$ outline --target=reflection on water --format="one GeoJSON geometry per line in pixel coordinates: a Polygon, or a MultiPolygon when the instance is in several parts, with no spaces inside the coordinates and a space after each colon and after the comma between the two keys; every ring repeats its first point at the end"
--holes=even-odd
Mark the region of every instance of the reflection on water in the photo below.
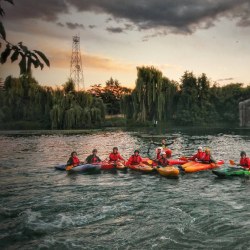
{"type": "MultiPolygon", "coordinates": [[[[62,134],[21,136],[0,135],[0,180],[1,184],[0,197],[1,202],[0,211],[0,248],[25,249],[43,248],[64,249],[214,249],[248,249],[250,242],[249,236],[250,226],[249,213],[250,205],[249,192],[250,180],[243,178],[228,179],[222,180],[215,178],[210,171],[183,175],[177,180],[161,177],[156,174],[147,175],[131,171],[123,172],[108,171],[92,175],[76,174],[70,175],[64,172],[54,170],[53,166],[67,161],[71,151],[76,150],[81,161],[96,147],[100,158],[105,159],[112,150],[113,146],[118,146],[120,152],[126,159],[137,149],[146,156],[148,148],[152,157],[156,149],[150,144],[151,136],[145,131],[139,133],[132,131],[120,131],[101,131],[91,134],[80,134],[66,135],[62,134]]],[[[250,135],[246,133],[229,133],[221,131],[194,133],[176,130],[164,135],[170,141],[175,138],[175,142],[171,147],[174,156],[190,155],[194,153],[199,145],[210,147],[215,159],[223,159],[227,162],[231,159],[238,160],[240,151],[244,149],[250,156],[250,135]]],[[[155,136],[154,142],[162,138],[155,136]]]]}

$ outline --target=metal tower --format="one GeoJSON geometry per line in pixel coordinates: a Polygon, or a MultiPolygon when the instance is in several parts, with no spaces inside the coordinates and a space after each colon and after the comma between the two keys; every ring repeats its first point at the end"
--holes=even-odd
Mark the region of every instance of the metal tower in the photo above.
{"type": "Polygon", "coordinates": [[[70,73],[70,77],[74,82],[77,87],[78,91],[81,89],[84,89],[84,82],[82,65],[80,47],[80,37],[76,35],[77,36],[73,36],[72,52],[71,59],[70,73]]]}

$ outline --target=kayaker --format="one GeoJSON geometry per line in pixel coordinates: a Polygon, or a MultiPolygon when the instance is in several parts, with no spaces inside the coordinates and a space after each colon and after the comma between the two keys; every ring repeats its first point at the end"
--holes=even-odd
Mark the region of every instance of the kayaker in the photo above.
{"type": "Polygon", "coordinates": [[[216,162],[211,155],[211,153],[209,148],[206,148],[204,152],[204,154],[201,159],[201,162],[204,163],[209,163],[207,164],[212,163],[216,163],[216,162]]]}
{"type": "Polygon", "coordinates": [[[118,149],[117,147],[114,147],[113,150],[112,154],[111,152],[109,156],[109,161],[114,161],[112,162],[120,161],[120,160],[124,162],[125,164],[125,159],[119,154],[118,149]]]}
{"type": "Polygon", "coordinates": [[[135,150],[133,155],[129,158],[126,164],[127,166],[132,165],[140,165],[138,164],[142,163],[142,159],[140,155],[139,154],[139,150],[135,150]]]}
{"type": "Polygon", "coordinates": [[[161,153],[163,152],[163,148],[162,147],[158,147],[156,150],[156,155],[155,159],[152,159],[157,162],[161,159],[161,153]]]}
{"type": "Polygon", "coordinates": [[[189,158],[188,159],[192,161],[201,161],[203,156],[204,156],[205,153],[203,151],[201,145],[200,147],[199,145],[198,150],[196,154],[189,158]]]}
{"type": "Polygon", "coordinates": [[[163,167],[168,166],[166,165],[170,165],[169,164],[167,157],[166,152],[162,152],[161,155],[161,157],[158,161],[158,165],[162,166],[163,167]]]}
{"type": "Polygon", "coordinates": [[[85,159],[85,163],[92,164],[98,163],[102,161],[101,160],[97,155],[97,149],[93,149],[92,152],[93,153],[90,155],[85,159]]]}
{"type": "Polygon", "coordinates": [[[80,161],[78,157],[77,158],[77,154],[74,150],[71,154],[70,158],[68,159],[67,163],[68,167],[70,165],[76,166],[80,164],[80,161]]]}
{"type": "Polygon", "coordinates": [[[238,164],[242,167],[250,170],[250,158],[246,156],[246,152],[245,151],[241,151],[240,156],[241,156],[240,160],[240,164],[238,164]]]}
{"type": "Polygon", "coordinates": [[[162,151],[163,149],[166,153],[168,158],[171,157],[172,151],[167,147],[171,145],[175,142],[175,140],[169,143],[168,142],[167,144],[165,139],[162,139],[161,143],[156,143],[152,141],[150,142],[153,143],[155,145],[160,146],[162,147],[162,151]]]}

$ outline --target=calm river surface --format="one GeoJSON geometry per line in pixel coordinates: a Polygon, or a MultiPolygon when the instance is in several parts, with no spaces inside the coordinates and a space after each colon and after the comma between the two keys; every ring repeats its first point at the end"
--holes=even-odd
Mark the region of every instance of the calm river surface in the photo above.
{"type": "MultiPolygon", "coordinates": [[[[150,139],[145,136],[140,138],[136,132],[118,131],[98,131],[92,134],[40,134],[18,135],[0,134],[0,249],[7,249],[226,249],[250,249],[250,180],[245,178],[223,179],[216,178],[210,171],[181,175],[179,179],[168,179],[155,174],[144,174],[128,170],[127,172],[112,172],[108,171],[90,175],[84,174],[68,174],[62,171],[55,171],[54,166],[67,161],[71,151],[76,150],[82,161],[94,148],[98,148],[98,154],[102,159],[106,158],[114,146],[118,146],[120,153],[127,159],[135,149],[139,148],[142,154],[148,150],[150,139]]],[[[201,132],[174,131],[164,135],[169,141],[176,137],[175,144],[171,146],[174,156],[189,155],[194,153],[199,145],[210,147],[215,159],[224,159],[227,163],[230,158],[238,161],[240,151],[245,149],[250,156],[250,133],[238,131],[230,132],[217,131],[201,132]]],[[[150,147],[150,154],[154,155],[154,147],[150,147]]],[[[155,142],[162,138],[154,138],[155,142]]]]}

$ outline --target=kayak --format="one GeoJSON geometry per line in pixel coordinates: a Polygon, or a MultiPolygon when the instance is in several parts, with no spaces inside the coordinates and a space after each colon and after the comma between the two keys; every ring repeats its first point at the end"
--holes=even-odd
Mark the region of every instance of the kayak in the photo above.
{"type": "Polygon", "coordinates": [[[163,167],[157,168],[158,173],[163,176],[170,177],[178,177],[178,176],[180,172],[178,168],[173,166],[166,166],[168,167],[163,167]]]}
{"type": "Polygon", "coordinates": [[[128,165],[128,168],[132,170],[140,171],[145,173],[149,173],[154,171],[155,169],[154,167],[143,164],[138,164],[140,165],[128,165]]]}
{"type": "Polygon", "coordinates": [[[102,165],[97,164],[99,165],[95,164],[97,165],[91,164],[82,164],[84,165],[79,165],[74,167],[69,170],[66,171],[75,172],[84,172],[96,170],[100,170],[101,166],[102,165]]]}
{"type": "MultiPolygon", "coordinates": [[[[169,165],[180,165],[184,164],[189,160],[185,159],[168,159],[169,165]]],[[[142,158],[142,163],[150,166],[157,166],[158,164],[158,163],[148,158],[142,158]]]]}
{"type": "Polygon", "coordinates": [[[218,161],[217,161],[216,165],[215,163],[208,164],[206,163],[202,163],[194,161],[189,162],[182,165],[183,170],[187,173],[191,173],[205,170],[213,169],[218,167],[223,164],[224,164],[224,161],[222,160],[218,161]]]}
{"type": "Polygon", "coordinates": [[[168,159],[169,165],[181,165],[187,163],[188,160],[180,159],[168,159]]]}
{"type": "Polygon", "coordinates": [[[214,174],[219,177],[222,178],[237,176],[250,176],[250,171],[241,167],[229,167],[225,168],[216,170],[212,170],[213,174],[214,174]]]}
{"type": "Polygon", "coordinates": [[[127,166],[126,166],[120,162],[117,162],[115,165],[114,162],[107,161],[103,161],[105,162],[102,162],[101,166],[101,170],[109,170],[114,169],[123,170],[127,169],[127,166]]]}
{"type": "Polygon", "coordinates": [[[58,165],[54,167],[57,171],[58,170],[65,171],[67,166],[66,164],[61,164],[63,165],[58,165]]]}

